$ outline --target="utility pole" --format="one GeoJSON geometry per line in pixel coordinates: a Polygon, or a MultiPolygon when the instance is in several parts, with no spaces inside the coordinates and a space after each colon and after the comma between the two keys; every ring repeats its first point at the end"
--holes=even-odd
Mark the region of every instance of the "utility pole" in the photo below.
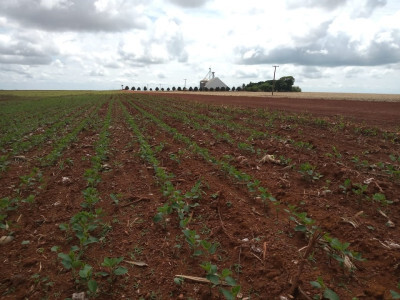
{"type": "Polygon", "coordinates": [[[274,73],[273,82],[272,93],[272,97],[274,93],[275,84],[275,80],[276,68],[280,66],[273,66],[274,68],[274,73]]]}
{"type": "Polygon", "coordinates": [[[186,89],[186,80],[188,79],[184,79],[185,83],[184,85],[184,89],[186,89]]]}

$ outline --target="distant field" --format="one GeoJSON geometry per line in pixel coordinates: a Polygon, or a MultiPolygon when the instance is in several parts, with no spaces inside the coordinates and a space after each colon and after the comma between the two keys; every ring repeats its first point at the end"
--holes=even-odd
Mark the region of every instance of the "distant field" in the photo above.
{"type": "Polygon", "coordinates": [[[74,95],[95,94],[110,94],[111,91],[104,91],[82,90],[0,90],[0,99],[7,99],[10,95],[12,98],[19,97],[27,97],[31,98],[46,97],[54,97],[74,95]]]}
{"type": "MultiPolygon", "coordinates": [[[[281,98],[279,97],[292,98],[319,99],[340,100],[346,100],[369,101],[375,101],[396,102],[400,102],[400,94],[375,94],[353,93],[330,93],[312,92],[290,93],[285,93],[277,92],[279,93],[274,93],[274,97],[281,98]]],[[[222,95],[236,96],[263,97],[270,97],[272,93],[268,92],[186,92],[188,93],[199,94],[222,95]]]]}
{"type": "MultiPolygon", "coordinates": [[[[275,92],[273,97],[280,98],[284,97],[287,98],[318,99],[341,100],[374,101],[395,102],[400,102],[400,94],[378,94],[356,93],[339,93],[317,92],[286,93],[275,92]]],[[[56,96],[81,95],[91,93],[108,94],[114,92],[120,92],[120,90],[108,91],[73,90],[0,90],[0,98],[4,98],[5,95],[20,97],[51,97],[56,96]]],[[[182,93],[205,95],[236,96],[243,97],[272,97],[270,92],[214,92],[191,92],[187,91],[185,92],[174,92],[175,93],[184,94],[182,93]]],[[[172,92],[151,92],[162,94],[162,93],[169,94],[174,93],[172,92]]],[[[140,92],[143,93],[151,93],[149,92],[140,92]]]]}

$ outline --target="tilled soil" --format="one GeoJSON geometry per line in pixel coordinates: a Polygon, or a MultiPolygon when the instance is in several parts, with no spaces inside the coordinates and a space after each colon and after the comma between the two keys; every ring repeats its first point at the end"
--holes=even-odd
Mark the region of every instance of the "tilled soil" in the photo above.
{"type": "Polygon", "coordinates": [[[22,203],[17,210],[9,211],[7,219],[15,240],[0,247],[2,270],[0,274],[0,293],[3,299],[63,299],[88,289],[85,280],[74,281],[73,272],[64,268],[52,246],[59,246],[58,252],[66,253],[79,242],[76,237],[59,229],[60,223],[68,223],[77,212],[82,211],[83,192],[87,186],[85,171],[91,168],[96,144],[107,109],[111,105],[112,119],[109,131],[108,158],[102,162],[101,180],[97,186],[101,200],[95,208],[102,208],[101,223],[93,234],[103,239],[88,246],[81,259],[94,268],[93,276],[100,286],[95,297],[104,299],[224,299],[220,287],[187,279],[179,285],[174,280],[179,274],[206,278],[206,273],[200,265],[205,262],[218,266],[218,274],[228,268],[241,289],[239,296],[243,299],[278,299],[291,293],[297,299],[307,299],[323,294],[325,288],[333,291],[342,299],[391,299],[391,291],[397,292],[400,275],[399,191],[400,139],[398,130],[400,103],[381,103],[279,98],[264,98],[191,95],[187,94],[145,95],[138,93],[123,93],[109,99],[98,112],[99,121],[84,129],[63,153],[55,166],[41,166],[39,159],[52,150],[49,145],[23,153],[27,160],[15,160],[0,177],[1,197],[25,197],[36,194],[35,203],[22,203]],[[176,191],[180,191],[190,208],[186,227],[197,232],[199,238],[219,245],[216,252],[197,255],[185,238],[177,214],[173,211],[156,224],[153,219],[161,207],[171,200],[164,192],[154,166],[144,155],[140,140],[126,120],[124,111],[133,118],[161,167],[174,176],[169,179],[176,191]],[[250,176],[269,191],[276,201],[263,201],[257,191],[252,191],[249,182],[229,174],[221,165],[205,159],[188,141],[194,142],[214,159],[225,163],[250,176]],[[322,238],[310,247],[311,231],[316,230],[349,244],[347,250],[361,253],[362,260],[352,259],[347,252],[340,252],[322,238]],[[105,257],[124,257],[122,264],[129,272],[112,280],[94,273],[110,271],[101,264],[105,257]],[[30,186],[20,186],[20,177],[29,174],[35,166],[43,173],[43,182],[30,186]],[[287,212],[295,208],[315,222],[306,226],[309,231],[300,230],[300,217],[295,218],[287,212]],[[311,176],[300,169],[306,162],[315,167],[311,176]],[[326,287],[316,288],[309,284],[321,277],[326,287]],[[190,193],[199,182],[201,187],[196,196],[190,193]],[[180,139],[168,127],[188,139],[180,139]]]}

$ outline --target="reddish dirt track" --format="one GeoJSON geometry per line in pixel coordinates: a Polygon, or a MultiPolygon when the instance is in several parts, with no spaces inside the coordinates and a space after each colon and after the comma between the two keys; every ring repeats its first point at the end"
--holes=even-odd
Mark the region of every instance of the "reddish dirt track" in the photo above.
{"type": "Polygon", "coordinates": [[[232,105],[246,107],[260,108],[265,107],[274,110],[282,110],[297,113],[310,113],[323,116],[334,116],[338,115],[352,118],[356,121],[361,122],[366,122],[371,125],[390,127],[394,128],[400,125],[400,102],[380,102],[344,100],[314,99],[271,97],[230,96],[204,95],[185,93],[186,94],[174,93],[169,95],[178,98],[186,99],[211,104],[232,105]]]}

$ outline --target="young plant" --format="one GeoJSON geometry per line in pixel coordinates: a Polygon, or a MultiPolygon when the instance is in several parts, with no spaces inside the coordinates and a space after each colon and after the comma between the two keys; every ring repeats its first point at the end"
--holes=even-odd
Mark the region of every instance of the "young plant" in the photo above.
{"type": "Polygon", "coordinates": [[[219,244],[217,243],[211,243],[205,240],[201,239],[200,235],[197,234],[195,230],[186,229],[182,231],[186,239],[186,240],[190,247],[193,251],[193,256],[199,256],[204,254],[202,248],[205,250],[210,254],[214,254],[215,253],[217,249],[219,244]]]}
{"type": "Polygon", "coordinates": [[[224,283],[232,288],[229,289],[219,288],[219,290],[227,300],[235,300],[241,288],[240,285],[237,285],[236,281],[231,277],[232,273],[229,269],[223,269],[220,275],[217,272],[217,266],[212,264],[210,262],[206,262],[200,265],[206,272],[206,277],[212,284],[212,288],[220,285],[224,283]]]}
{"type": "Polygon", "coordinates": [[[326,286],[322,278],[323,277],[318,276],[317,281],[312,281],[310,282],[311,286],[321,291],[321,293],[316,295],[312,298],[316,300],[321,299],[338,300],[340,299],[338,295],[332,290],[326,287],[326,286]],[[322,297],[324,298],[321,298],[321,294],[322,294],[322,297]]]}
{"type": "Polygon", "coordinates": [[[98,216],[92,213],[84,211],[81,211],[73,216],[70,221],[70,224],[60,224],[59,228],[64,231],[69,232],[73,231],[78,239],[79,241],[79,247],[82,252],[86,247],[88,245],[92,243],[98,242],[98,239],[90,235],[97,227],[99,222],[98,216]]]}
{"type": "Polygon", "coordinates": [[[339,187],[342,191],[344,194],[348,194],[351,190],[352,184],[350,179],[349,178],[344,181],[343,185],[340,185],[339,187]]]}
{"type": "Polygon", "coordinates": [[[100,275],[105,276],[109,276],[110,283],[114,283],[117,277],[115,276],[121,276],[127,273],[128,272],[127,268],[118,265],[123,261],[124,257],[113,258],[105,257],[104,260],[101,265],[102,266],[107,268],[108,272],[103,272],[99,273],[100,275]]]}
{"type": "Polygon", "coordinates": [[[87,187],[83,192],[84,200],[81,204],[82,207],[90,210],[93,211],[95,206],[100,200],[97,189],[93,187],[87,187]]]}
{"type": "Polygon", "coordinates": [[[75,283],[79,282],[77,275],[78,270],[84,265],[83,261],[81,260],[80,259],[81,254],[77,251],[80,249],[76,246],[72,246],[70,251],[66,254],[67,253],[58,253],[58,257],[61,259],[62,266],[63,265],[66,270],[72,270],[73,276],[75,283]]]}
{"type": "Polygon", "coordinates": [[[83,264],[83,266],[79,272],[79,276],[87,285],[89,291],[89,295],[95,296],[97,292],[98,286],[97,282],[92,278],[93,276],[93,269],[90,265],[86,264],[83,264]]]}
{"type": "Polygon", "coordinates": [[[313,181],[318,180],[324,176],[314,170],[316,169],[316,167],[307,162],[300,165],[298,172],[302,174],[303,179],[304,179],[307,181],[313,181]]]}
{"type": "Polygon", "coordinates": [[[391,204],[394,202],[392,201],[387,200],[385,195],[381,193],[375,193],[372,198],[375,201],[382,204],[382,205],[386,205],[391,204]]]}

